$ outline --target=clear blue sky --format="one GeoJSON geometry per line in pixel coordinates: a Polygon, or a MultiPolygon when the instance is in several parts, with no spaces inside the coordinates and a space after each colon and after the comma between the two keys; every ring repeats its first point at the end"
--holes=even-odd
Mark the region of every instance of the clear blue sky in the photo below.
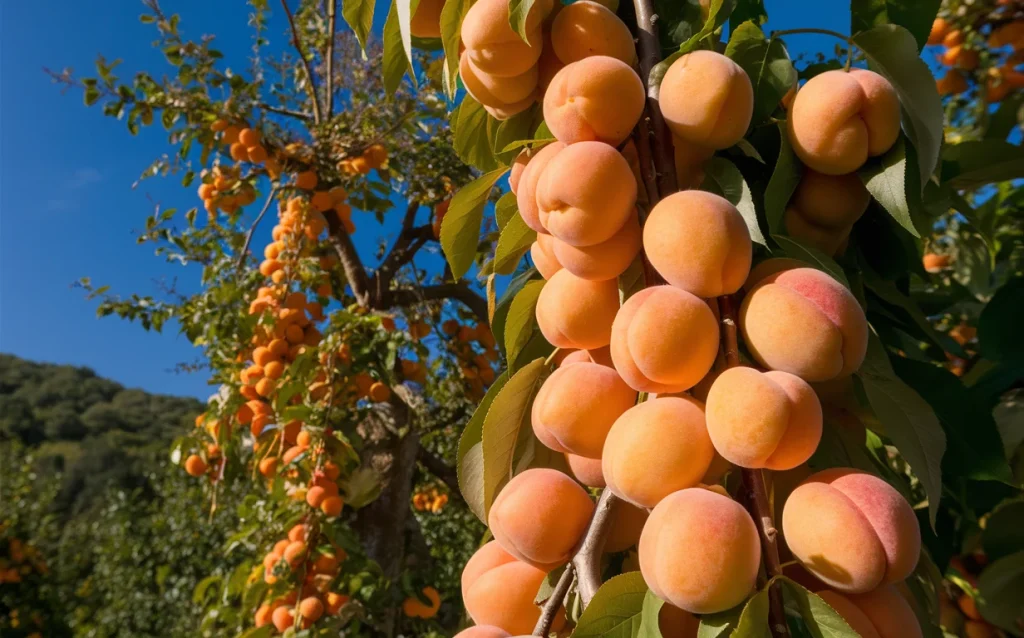
{"type": "MultiPolygon", "coordinates": [[[[124,79],[142,68],[158,76],[167,66],[162,54],[151,47],[156,31],[137,20],[144,7],[134,0],[111,0],[89,3],[72,0],[44,2],[7,2],[0,4],[0,351],[39,361],[83,365],[128,386],[156,392],[205,398],[212,393],[203,374],[182,375],[171,371],[177,363],[196,361],[202,354],[170,325],[161,334],[144,331],[140,326],[114,318],[97,319],[94,307],[72,283],[86,275],[97,285],[110,284],[112,292],[158,294],[157,281],[176,282],[179,290],[195,290],[199,270],[168,265],[152,254],[152,246],[135,244],[135,233],[156,203],[184,211],[198,204],[194,186],[183,190],[178,179],[150,179],[131,189],[143,169],[168,149],[162,127],[149,128],[133,139],[122,122],[102,116],[98,108],[84,108],[80,92],[62,93],[41,70],[71,67],[79,74],[91,75],[96,54],[126,60],[115,72],[124,79]]],[[[243,0],[164,0],[164,11],[179,13],[185,36],[214,35],[228,65],[244,71],[252,36],[247,27],[249,8],[243,0]]],[[[847,6],[816,0],[767,0],[771,30],[809,26],[849,32],[847,6]]],[[[790,37],[791,53],[832,50],[835,40],[819,36],[790,37]]],[[[274,1],[269,35],[273,46],[286,46],[284,17],[274,1]]],[[[366,217],[357,236],[362,252],[371,252],[378,233],[366,217]]],[[[379,33],[386,9],[379,5],[375,30],[379,33]]]]}

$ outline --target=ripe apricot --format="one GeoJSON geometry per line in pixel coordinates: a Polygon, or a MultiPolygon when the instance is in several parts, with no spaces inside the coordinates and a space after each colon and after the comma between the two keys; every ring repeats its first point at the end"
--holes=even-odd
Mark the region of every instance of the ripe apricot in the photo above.
{"type": "Polygon", "coordinates": [[[294,541],[289,543],[284,552],[283,557],[293,569],[305,559],[307,548],[306,542],[301,541],[294,541]]]}
{"type": "Polygon", "coordinates": [[[282,633],[294,625],[294,609],[290,607],[282,606],[274,609],[272,616],[273,623],[276,629],[282,633]]]}
{"type": "Polygon", "coordinates": [[[309,529],[307,525],[301,524],[297,524],[290,529],[288,533],[288,540],[292,542],[300,541],[304,541],[308,538],[309,529]]]}
{"type": "Polygon", "coordinates": [[[488,625],[477,625],[468,628],[455,635],[455,638],[511,638],[510,634],[499,627],[488,625]]]}
{"type": "Polygon", "coordinates": [[[566,64],[579,61],[587,57],[599,55],[612,57],[632,66],[636,61],[636,53],[632,35],[627,27],[611,10],[599,3],[588,0],[582,0],[563,7],[558,13],[552,23],[550,36],[553,50],[561,62],[566,64]]]}
{"type": "Polygon", "coordinates": [[[329,518],[333,518],[340,515],[344,505],[344,499],[340,496],[335,495],[333,496],[329,496],[323,500],[320,506],[321,511],[329,518]]]}
{"type": "Polygon", "coordinates": [[[513,194],[517,193],[518,184],[527,165],[535,153],[531,148],[524,148],[516,157],[510,169],[508,180],[510,189],[513,194]]]}
{"type": "MultiPolygon", "coordinates": [[[[479,625],[492,625],[514,635],[529,635],[540,616],[540,608],[533,603],[539,588],[547,572],[517,560],[496,541],[491,541],[476,551],[464,567],[461,579],[461,587],[464,605],[469,616],[479,625]]],[[[552,629],[558,632],[565,624],[565,614],[563,608],[556,616],[552,629]]]]}
{"type": "Polygon", "coordinates": [[[324,611],[324,607],[322,601],[318,598],[310,596],[302,600],[299,605],[299,614],[305,619],[314,622],[322,616],[324,611]]]}
{"type": "Polygon", "coordinates": [[[261,142],[261,135],[258,130],[250,128],[244,128],[239,131],[238,140],[240,143],[247,147],[252,147],[261,142]]]}
{"type": "Polygon", "coordinates": [[[765,367],[792,373],[808,381],[824,381],[850,374],[859,368],[866,353],[868,333],[866,318],[855,297],[841,284],[824,272],[810,268],[795,268],[776,273],[764,278],[751,289],[740,308],[739,325],[751,354],[765,367]]]}
{"type": "Polygon", "coordinates": [[[554,254],[554,242],[558,240],[547,234],[538,234],[537,238],[531,247],[531,257],[535,266],[542,277],[546,280],[550,279],[558,271],[563,267],[554,254]]]}
{"type": "Polygon", "coordinates": [[[198,477],[204,475],[208,468],[206,463],[200,456],[193,454],[186,459],[184,466],[188,474],[194,477],[198,477]]]}
{"type": "Polygon", "coordinates": [[[961,72],[952,69],[948,69],[944,76],[936,81],[936,88],[940,96],[953,95],[959,94],[968,90],[968,83],[961,72]]]}
{"type": "Polygon", "coordinates": [[[636,545],[639,541],[643,527],[648,519],[648,512],[644,509],[633,505],[621,499],[614,502],[612,516],[607,535],[605,539],[604,552],[611,553],[624,551],[636,545]]]}
{"type": "Polygon", "coordinates": [[[309,170],[297,173],[295,180],[295,187],[304,190],[311,190],[315,189],[318,182],[317,174],[314,171],[309,170]]]}
{"type": "Polygon", "coordinates": [[[318,508],[327,496],[327,490],[323,487],[314,485],[307,490],[306,497],[306,501],[309,506],[314,508],[318,508]]]}
{"type": "Polygon", "coordinates": [[[671,493],[655,506],[643,530],[639,545],[640,568],[645,581],[653,592],[664,600],[691,613],[714,613],[731,608],[743,601],[754,588],[760,563],[761,548],[757,530],[749,514],[735,501],[716,492],[699,488],[690,488],[671,493]]]}
{"type": "Polygon", "coordinates": [[[644,228],[643,237],[644,249],[652,265],[667,282],[700,297],[714,297],[737,292],[748,275],[752,258],[752,244],[745,221],[737,209],[725,198],[709,192],[690,190],[675,193],[661,200],[651,211],[644,228]]]}
{"type": "Polygon", "coordinates": [[[698,383],[712,367],[718,352],[719,328],[713,312],[705,302],[692,294],[671,286],[663,285],[645,289],[629,298],[615,317],[611,333],[611,357],[616,369],[627,384],[639,391],[663,393],[681,392],[698,383]]]}
{"type": "Polygon", "coordinates": [[[466,48],[465,53],[478,69],[497,77],[510,77],[523,74],[536,64],[541,52],[542,42],[540,24],[551,8],[551,2],[547,0],[536,2],[531,9],[526,22],[526,30],[529,42],[525,42],[510,26],[507,2],[503,0],[480,0],[473,5],[466,14],[461,26],[461,39],[466,48]]]}
{"type": "Polygon", "coordinates": [[[410,25],[410,31],[413,36],[421,38],[438,38],[441,36],[440,23],[440,15],[445,3],[444,0],[420,0],[415,12],[411,18],[410,25]]]}
{"type": "Polygon", "coordinates": [[[937,273],[948,267],[951,261],[950,256],[931,253],[927,253],[923,256],[922,263],[925,271],[931,273],[937,273]]]}
{"type": "Polygon", "coordinates": [[[460,76],[468,92],[482,105],[507,111],[510,116],[527,109],[534,102],[533,95],[538,82],[537,67],[533,66],[520,75],[508,77],[499,77],[491,75],[475,67],[469,56],[464,54],[460,60],[460,76]]]}
{"type": "Polygon", "coordinates": [[[256,627],[261,627],[270,624],[272,621],[272,615],[274,610],[269,604],[263,604],[256,610],[254,621],[256,627]]]}
{"type": "Polygon", "coordinates": [[[778,371],[760,372],[752,368],[736,367],[722,372],[713,383],[707,397],[706,414],[708,433],[717,451],[728,461],[742,467],[787,470],[806,462],[817,448],[822,433],[822,409],[816,394],[807,382],[790,373],[778,371]]]}
{"type": "Polygon", "coordinates": [[[645,94],[643,83],[629,64],[608,56],[592,56],[567,65],[555,74],[545,92],[543,103],[544,120],[557,140],[570,144],[585,141],[598,141],[617,146],[627,138],[638,121],[645,105],[645,94]]]}
{"type": "Polygon", "coordinates": [[[619,497],[635,505],[650,508],[673,492],[698,485],[711,463],[715,452],[707,432],[703,406],[696,400],[683,396],[650,399],[629,409],[617,419],[606,439],[602,455],[602,470],[608,488],[619,497]]]}
{"type": "Polygon", "coordinates": [[[826,71],[809,80],[797,93],[788,120],[789,139],[797,156],[811,169],[831,175],[852,173],[861,167],[868,158],[883,154],[896,143],[900,130],[900,103],[895,90],[887,79],[876,73],[861,69],[854,69],[848,72],[838,70],[826,71]]]}
{"type": "Polygon", "coordinates": [[[936,45],[941,44],[946,35],[949,31],[949,24],[944,18],[935,18],[927,40],[927,45],[936,45]]]}
{"type": "Polygon", "coordinates": [[[594,459],[566,453],[565,457],[572,473],[579,482],[588,487],[601,488],[606,486],[602,471],[602,463],[601,459],[594,459]]]}
{"type": "Polygon", "coordinates": [[[713,51],[699,50],[681,56],[670,66],[661,83],[659,102],[664,119],[675,136],[697,145],[715,149],[724,149],[737,143],[744,135],[750,124],[753,111],[753,90],[749,77],[741,67],[725,55],[713,51]]]}
{"type": "Polygon", "coordinates": [[[830,255],[835,254],[842,243],[846,240],[853,225],[864,213],[870,202],[870,195],[857,174],[827,175],[808,168],[804,173],[787,207],[784,220],[789,235],[830,255]]]}
{"type": "Polygon", "coordinates": [[[403,603],[403,612],[407,617],[428,619],[434,617],[437,613],[440,607],[440,598],[436,589],[430,586],[426,586],[422,591],[423,595],[432,603],[429,606],[420,601],[418,597],[409,597],[403,603]]]}
{"type": "Polygon", "coordinates": [[[560,348],[599,348],[608,344],[612,336],[612,325],[619,307],[619,294],[616,280],[590,281],[579,278],[563,268],[555,273],[541,290],[536,307],[536,316],[539,328],[549,343],[560,348]]]}
{"type": "Polygon", "coordinates": [[[614,369],[594,363],[586,362],[558,368],[543,384],[532,406],[532,427],[539,440],[551,449],[592,458],[600,458],[608,432],[618,417],[636,403],[636,392],[622,381],[614,369]]]}
{"type": "Polygon", "coordinates": [[[341,609],[348,601],[350,597],[334,592],[329,592],[325,598],[325,612],[329,615],[337,615],[341,609]]]}
{"type": "Polygon", "coordinates": [[[901,581],[913,571],[919,556],[921,543],[919,526],[912,508],[896,490],[883,480],[867,473],[847,468],[832,468],[813,475],[801,483],[789,496],[784,506],[782,521],[783,534],[789,549],[808,571],[828,585],[842,592],[861,593],[870,591],[881,585],[901,581]]]}
{"type": "Polygon", "coordinates": [[[391,395],[390,389],[383,383],[378,381],[372,384],[369,389],[369,398],[375,402],[384,402],[388,400],[391,395]]]}
{"type": "Polygon", "coordinates": [[[835,609],[861,636],[868,638],[877,636],[879,638],[921,638],[923,634],[920,624],[912,607],[893,585],[885,585],[866,593],[860,594],[842,594],[827,590],[816,593],[835,609]]]}
{"type": "Polygon", "coordinates": [[[642,233],[634,210],[627,219],[624,224],[610,239],[591,246],[574,246],[552,236],[550,240],[557,263],[580,278],[591,280],[602,280],[613,279],[625,272],[640,251],[642,233]]]}
{"type": "Polygon", "coordinates": [[[517,203],[520,215],[527,226],[541,234],[545,234],[548,232],[540,221],[537,194],[538,185],[548,164],[566,145],[560,141],[547,145],[535,153],[528,163],[519,180],[517,192],[517,203]]]}
{"type": "Polygon", "coordinates": [[[627,161],[615,148],[601,142],[583,141],[571,145],[558,152],[545,166],[536,190],[536,197],[540,222],[549,233],[561,240],[574,246],[591,246],[611,239],[623,226],[634,209],[637,191],[636,181],[627,161]]]}

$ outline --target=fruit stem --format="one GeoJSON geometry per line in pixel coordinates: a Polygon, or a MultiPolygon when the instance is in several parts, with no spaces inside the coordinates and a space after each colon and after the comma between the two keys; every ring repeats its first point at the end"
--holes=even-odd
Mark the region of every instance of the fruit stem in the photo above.
{"type": "Polygon", "coordinates": [[[574,571],[574,565],[570,562],[565,568],[560,578],[550,596],[546,602],[532,635],[537,636],[548,636],[555,617],[564,599],[570,588],[573,581],[574,571]]]}
{"type": "Polygon", "coordinates": [[[641,70],[641,77],[647,93],[646,109],[641,119],[638,140],[641,146],[649,144],[654,152],[646,155],[653,158],[656,174],[657,192],[647,193],[652,207],[662,198],[678,191],[671,134],[662,115],[659,103],[659,86],[650,86],[649,80],[652,69],[661,61],[660,45],[656,23],[657,18],[652,0],[634,0],[638,31],[639,59],[641,70]]]}
{"type": "MultiPolygon", "coordinates": [[[[762,471],[758,469],[741,468],[742,483],[747,492],[748,498],[744,499],[758,530],[762,545],[762,556],[768,581],[782,574],[778,549],[778,533],[772,518],[772,510],[769,501],[762,471]]],[[[737,330],[737,319],[735,299],[731,294],[718,298],[722,329],[722,338],[726,369],[740,365],[737,330]]],[[[772,635],[778,638],[790,635],[786,622],[781,590],[769,583],[769,622],[772,635]]]]}

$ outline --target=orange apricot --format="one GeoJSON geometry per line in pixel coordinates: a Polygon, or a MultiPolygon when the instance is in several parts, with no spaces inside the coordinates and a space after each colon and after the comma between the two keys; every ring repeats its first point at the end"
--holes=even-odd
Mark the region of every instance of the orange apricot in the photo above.
{"type": "Polygon", "coordinates": [[[568,144],[586,141],[598,141],[617,146],[628,137],[641,116],[646,101],[643,83],[630,65],[615,58],[606,56],[592,56],[567,65],[555,74],[545,92],[543,102],[544,119],[551,131],[558,140],[568,144]]]}
{"type": "Polygon", "coordinates": [[[441,37],[440,22],[441,12],[445,4],[445,0],[420,0],[412,17],[410,23],[410,31],[413,36],[421,38],[437,38],[441,37]]]}
{"type": "Polygon", "coordinates": [[[540,23],[550,11],[552,3],[548,0],[536,2],[532,7],[526,21],[527,43],[510,26],[507,2],[503,0],[479,0],[466,13],[461,26],[461,39],[466,48],[465,53],[478,69],[497,77],[510,77],[523,74],[536,64],[541,52],[542,41],[540,23]]]}
{"type": "Polygon", "coordinates": [[[510,634],[499,627],[491,625],[477,625],[468,628],[456,634],[454,638],[511,638],[510,634]]]}
{"type": "Polygon", "coordinates": [[[590,281],[579,278],[563,268],[555,273],[542,289],[537,301],[536,316],[539,328],[549,343],[560,348],[599,348],[609,344],[612,336],[612,325],[619,307],[619,294],[616,280],[590,281]]]}
{"type": "Polygon", "coordinates": [[[947,20],[939,17],[935,18],[927,40],[927,45],[940,45],[950,29],[950,26],[947,20]]]}
{"type": "Polygon", "coordinates": [[[310,596],[304,599],[300,602],[298,609],[302,618],[312,622],[316,621],[324,614],[324,607],[322,601],[318,598],[310,596]]]}
{"type": "Polygon", "coordinates": [[[512,115],[525,110],[534,102],[533,95],[538,82],[537,67],[533,66],[522,74],[509,77],[496,77],[476,68],[468,55],[463,55],[460,61],[460,75],[467,90],[473,98],[486,107],[501,109],[512,115]]]}
{"type": "Polygon", "coordinates": [[[574,246],[551,236],[550,240],[556,263],[575,275],[584,279],[601,281],[616,278],[628,268],[639,252],[642,241],[642,233],[636,215],[631,213],[624,224],[610,239],[591,246],[574,246]]]}
{"type": "Polygon", "coordinates": [[[558,241],[550,235],[540,233],[532,245],[530,253],[534,264],[538,271],[545,280],[549,280],[552,276],[562,268],[562,264],[558,260],[554,253],[554,242],[558,241]]]}
{"type": "Polygon", "coordinates": [[[272,618],[273,624],[278,631],[282,633],[294,625],[294,609],[290,607],[282,606],[277,608],[273,611],[272,618]]]}
{"type": "Polygon", "coordinates": [[[913,609],[908,602],[893,585],[885,585],[866,593],[860,594],[842,594],[828,590],[816,592],[844,618],[853,629],[866,638],[921,638],[923,634],[921,626],[913,609]]]}
{"type": "Polygon", "coordinates": [[[599,3],[589,0],[582,0],[563,7],[558,13],[552,23],[550,36],[553,50],[561,62],[567,64],[598,55],[607,56],[618,59],[627,64],[632,65],[636,62],[636,53],[632,35],[627,27],[611,10],[599,3]]]}
{"type": "Polygon", "coordinates": [[[561,141],[546,145],[540,151],[535,151],[522,173],[517,185],[517,203],[520,215],[527,226],[541,234],[545,234],[548,232],[541,222],[537,199],[537,191],[539,183],[548,164],[559,152],[567,147],[561,141]]]}
{"type": "Polygon", "coordinates": [[[614,503],[608,530],[605,540],[604,553],[611,553],[624,551],[636,545],[639,541],[644,526],[649,516],[647,510],[633,505],[621,499],[614,503]]]}
{"type": "Polygon", "coordinates": [[[320,509],[327,517],[332,518],[336,517],[340,515],[344,505],[344,501],[342,497],[337,495],[329,496],[322,501],[320,505],[320,509]]]}
{"type": "Polygon", "coordinates": [[[606,486],[602,471],[602,463],[601,459],[593,459],[572,454],[566,453],[565,457],[572,473],[579,482],[588,487],[601,488],[606,486]]]}
{"type": "Polygon", "coordinates": [[[184,466],[187,473],[194,477],[198,477],[204,475],[208,468],[206,463],[200,456],[193,454],[186,459],[184,466]]]}
{"type": "Polygon", "coordinates": [[[750,124],[753,111],[753,90],[749,77],[741,67],[725,55],[713,51],[699,50],[684,55],[671,64],[662,81],[659,101],[662,114],[674,135],[696,145],[716,149],[724,149],[737,143],[744,135],[750,124]]]}

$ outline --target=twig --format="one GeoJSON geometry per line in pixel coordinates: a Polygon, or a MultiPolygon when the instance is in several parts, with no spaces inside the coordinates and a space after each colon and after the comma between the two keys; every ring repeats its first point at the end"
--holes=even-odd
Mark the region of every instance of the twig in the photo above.
{"type": "Polygon", "coordinates": [[[250,245],[256,229],[272,203],[278,191],[278,187],[274,187],[270,192],[266,201],[263,207],[251,226],[247,234],[238,259],[237,268],[240,271],[244,265],[250,245]]]}
{"type": "Polygon", "coordinates": [[[677,191],[678,187],[675,169],[671,134],[661,113],[659,102],[659,87],[649,85],[651,71],[661,60],[660,47],[656,22],[658,17],[655,13],[652,0],[633,0],[637,19],[641,75],[647,94],[646,111],[644,117],[650,121],[651,140],[658,188],[659,193],[649,193],[652,205],[661,199],[677,191]]]}
{"type": "Polygon", "coordinates": [[[458,483],[457,474],[455,470],[440,458],[425,448],[420,441],[417,456],[417,460],[432,474],[443,482],[448,487],[452,497],[461,499],[461,492],[458,483]]]}
{"type": "Polygon", "coordinates": [[[478,322],[489,325],[486,300],[472,291],[464,280],[453,283],[447,283],[428,286],[418,289],[403,288],[391,292],[390,297],[391,305],[398,306],[408,306],[416,303],[449,299],[459,301],[469,308],[477,317],[478,322]]]}
{"type": "Polygon", "coordinates": [[[545,604],[540,617],[535,627],[532,635],[537,636],[547,636],[549,633],[554,620],[570,588],[573,581],[574,571],[574,564],[568,563],[565,568],[549,598],[545,604]]]}
{"type": "Polygon", "coordinates": [[[281,4],[287,17],[292,35],[293,46],[296,48],[307,78],[313,113],[313,120],[318,125],[322,120],[314,79],[309,63],[303,51],[297,28],[295,24],[293,15],[287,3],[287,0],[281,0],[281,4]]]}
{"type": "Polygon", "coordinates": [[[281,107],[277,107],[264,103],[260,103],[259,108],[266,111],[306,121],[313,119],[311,114],[304,112],[292,110],[281,107]]]}
{"type": "MultiPolygon", "coordinates": [[[[762,558],[769,581],[782,573],[778,549],[778,534],[772,519],[772,512],[767,495],[762,470],[743,468],[741,472],[744,487],[748,493],[747,504],[753,510],[751,514],[758,529],[762,545],[762,558]]],[[[740,365],[738,345],[735,299],[730,294],[718,298],[722,329],[722,343],[724,351],[726,368],[731,368],[740,365]]],[[[769,585],[769,621],[772,635],[778,638],[789,636],[781,592],[778,587],[769,585]]]]}
{"type": "Polygon", "coordinates": [[[601,585],[601,559],[613,508],[618,499],[607,487],[602,493],[596,505],[595,512],[581,544],[572,561],[577,573],[578,588],[583,608],[587,607],[601,585]]]}
{"type": "Polygon", "coordinates": [[[326,116],[329,120],[333,116],[334,80],[333,73],[334,51],[336,36],[336,8],[337,0],[327,0],[328,4],[328,37],[326,55],[326,116]]]}
{"type": "Polygon", "coordinates": [[[329,210],[324,214],[328,224],[329,238],[341,262],[348,283],[352,290],[357,302],[364,307],[369,307],[371,303],[367,274],[353,242],[343,227],[341,221],[333,210],[329,210]]]}

